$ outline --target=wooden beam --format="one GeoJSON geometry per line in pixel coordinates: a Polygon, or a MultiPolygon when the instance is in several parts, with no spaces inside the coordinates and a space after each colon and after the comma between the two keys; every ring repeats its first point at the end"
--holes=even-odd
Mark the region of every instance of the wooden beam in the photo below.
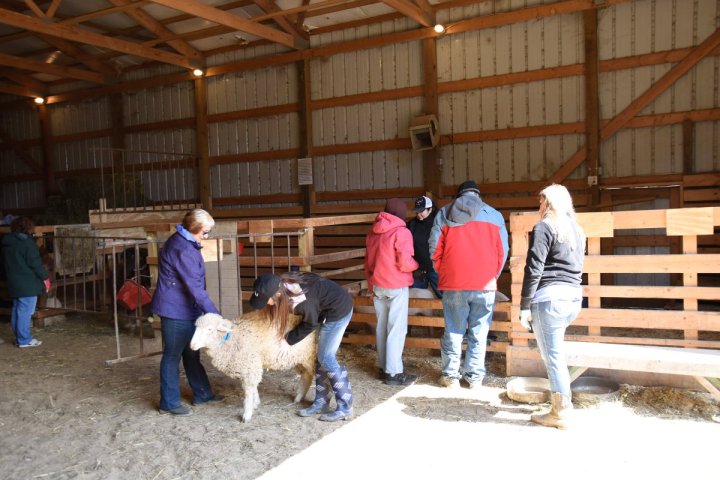
{"type": "Polygon", "coordinates": [[[28,87],[5,83],[0,83],[0,92],[16,96],[33,98],[34,97],[44,97],[44,93],[40,92],[28,87]]]}
{"type": "Polygon", "coordinates": [[[29,75],[22,74],[14,71],[5,71],[2,75],[11,80],[23,86],[27,87],[36,92],[38,96],[46,96],[48,90],[48,86],[44,83],[35,79],[35,78],[29,75]]]}
{"type": "Polygon", "coordinates": [[[303,45],[298,45],[297,39],[288,34],[254,22],[211,6],[200,3],[195,0],[153,0],[153,3],[159,4],[211,21],[220,25],[224,25],[265,39],[273,42],[282,44],[292,48],[301,49],[303,45]]]}
{"type": "Polygon", "coordinates": [[[24,0],[25,5],[34,13],[39,17],[45,17],[45,13],[37,6],[33,0],[24,0]]]}
{"type": "Polygon", "coordinates": [[[116,77],[118,74],[118,69],[102,60],[88,53],[74,44],[61,38],[49,35],[39,34],[39,38],[63,52],[66,55],[74,58],[78,61],[84,64],[94,71],[98,72],[106,78],[116,77]]]}
{"type": "Polygon", "coordinates": [[[52,1],[46,12],[46,16],[49,18],[53,18],[62,0],[52,0],[52,1]]]}
{"type": "MultiPolygon", "coordinates": [[[[701,60],[720,45],[720,29],[718,29],[699,45],[693,49],[676,65],[651,86],[606,125],[601,129],[601,140],[606,140],[616,133],[638,113],[653,101],[676,81],[684,75],[701,60]]],[[[585,160],[588,148],[584,147],[577,152],[548,179],[556,183],[562,182],[569,175],[585,160]]]]}
{"type": "Polygon", "coordinates": [[[188,69],[193,68],[192,64],[183,56],[146,47],[133,43],[92,32],[69,25],[57,23],[50,23],[8,10],[0,8],[0,22],[15,27],[67,39],[80,43],[87,44],[157,61],[163,63],[174,64],[188,69]]]}
{"type": "MultiPolygon", "coordinates": [[[[93,19],[99,17],[109,15],[130,9],[135,9],[149,2],[149,0],[137,0],[137,1],[125,7],[112,7],[95,11],[87,14],[66,18],[58,18],[56,23],[59,24],[71,25],[88,22],[93,19]]],[[[13,34],[5,35],[0,37],[0,43],[7,43],[13,41],[22,40],[20,39],[31,37],[34,33],[27,31],[22,31],[13,34]]],[[[50,18],[54,17],[56,12],[51,15],[46,15],[50,18]]],[[[87,26],[92,26],[89,22],[87,26]]],[[[97,28],[97,24],[93,27],[97,28]]]]}
{"type": "Polygon", "coordinates": [[[382,0],[382,2],[406,16],[423,26],[428,27],[434,26],[435,22],[435,16],[421,9],[416,5],[406,0],[382,0]]]}
{"type": "Polygon", "coordinates": [[[0,53],[0,65],[18,69],[50,74],[65,78],[71,78],[101,84],[108,83],[108,79],[103,75],[91,71],[70,67],[62,66],[0,53]]]}
{"type": "Polygon", "coordinates": [[[272,18],[284,31],[297,38],[297,40],[305,45],[303,48],[309,48],[309,34],[299,25],[289,20],[285,15],[288,15],[271,0],[253,0],[265,13],[278,13],[282,14],[272,18]]]}
{"type": "MultiPolygon", "coordinates": [[[[167,38],[175,37],[175,33],[166,28],[164,25],[141,9],[138,8],[134,9],[127,9],[124,13],[130,17],[146,29],[157,36],[159,39],[164,41],[179,53],[197,61],[196,67],[204,66],[204,58],[202,53],[193,47],[184,40],[180,39],[173,39],[163,40],[167,38]]],[[[131,4],[130,0],[107,0],[115,6],[126,6],[131,4]]]]}
{"type": "Polygon", "coordinates": [[[536,21],[541,18],[563,14],[572,13],[595,8],[593,0],[568,0],[544,5],[488,15],[479,16],[473,19],[462,21],[447,27],[445,34],[453,34],[471,30],[492,28],[519,22],[536,21]]]}

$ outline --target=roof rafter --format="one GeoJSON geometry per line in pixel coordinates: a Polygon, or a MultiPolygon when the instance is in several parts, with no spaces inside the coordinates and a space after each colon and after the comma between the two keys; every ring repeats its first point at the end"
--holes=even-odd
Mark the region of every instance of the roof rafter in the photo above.
{"type": "Polygon", "coordinates": [[[36,72],[46,73],[62,77],[67,77],[99,84],[104,84],[109,83],[105,76],[91,71],[57,65],[10,55],[0,53],[0,65],[36,72]]]}
{"type": "Polygon", "coordinates": [[[0,23],[36,32],[63,38],[81,43],[98,46],[106,49],[119,51],[127,54],[150,59],[163,63],[173,64],[190,69],[195,67],[186,57],[176,54],[150,48],[134,43],[83,30],[73,26],[54,23],[50,23],[8,10],[0,8],[0,23]]]}
{"type": "Polygon", "coordinates": [[[217,8],[200,3],[195,0],[151,0],[155,3],[211,21],[220,25],[224,25],[265,39],[273,42],[282,44],[292,48],[299,49],[305,48],[298,39],[289,34],[221,10],[217,8]]]}
{"type": "MultiPolygon", "coordinates": [[[[139,24],[155,35],[169,45],[179,53],[188,57],[198,60],[204,59],[202,53],[183,40],[175,38],[175,34],[154,18],[139,8],[124,10],[125,14],[129,16],[139,24]]],[[[115,6],[127,6],[133,4],[128,0],[107,0],[115,6]]]]}
{"type": "Polygon", "coordinates": [[[421,25],[427,27],[435,25],[435,18],[434,14],[429,14],[428,12],[424,11],[416,5],[408,0],[381,0],[387,5],[415,21],[421,25]]]}
{"type": "Polygon", "coordinates": [[[19,73],[16,71],[5,71],[1,74],[7,78],[31,90],[33,94],[32,96],[46,96],[48,91],[48,86],[42,82],[37,80],[32,76],[19,73]]]}
{"type": "Polygon", "coordinates": [[[309,46],[309,34],[304,30],[295,22],[290,21],[286,16],[286,14],[271,0],[252,0],[266,13],[278,13],[281,14],[273,18],[273,19],[283,30],[297,38],[301,42],[306,42],[305,49],[309,46]]]}

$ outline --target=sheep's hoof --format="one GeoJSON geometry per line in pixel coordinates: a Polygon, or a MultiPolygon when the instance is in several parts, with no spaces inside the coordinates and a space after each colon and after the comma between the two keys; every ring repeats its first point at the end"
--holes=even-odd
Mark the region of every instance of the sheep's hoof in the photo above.
{"type": "Polygon", "coordinates": [[[242,422],[245,423],[249,423],[251,419],[252,415],[244,415],[244,413],[241,417],[242,422]]]}

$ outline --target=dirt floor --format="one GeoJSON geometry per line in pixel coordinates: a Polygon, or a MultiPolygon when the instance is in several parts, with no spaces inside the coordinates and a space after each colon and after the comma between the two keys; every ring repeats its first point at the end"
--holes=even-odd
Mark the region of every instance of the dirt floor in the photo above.
{"type": "MultiPolygon", "coordinates": [[[[105,361],[116,357],[116,340],[111,323],[96,316],[69,315],[67,319],[33,332],[44,344],[39,348],[18,349],[11,344],[12,336],[6,317],[0,323],[0,397],[0,479],[254,479],[264,475],[268,478],[310,478],[313,458],[341,447],[343,456],[356,462],[342,478],[386,477],[395,465],[400,473],[391,476],[398,478],[442,478],[442,462],[452,462],[453,468],[444,473],[473,474],[478,459],[493,445],[497,452],[508,452],[508,459],[493,464],[504,470],[520,467],[524,450],[563,441],[569,449],[596,445],[598,431],[608,433],[600,424],[627,429],[630,447],[623,443],[618,451],[599,451],[567,456],[568,468],[579,462],[586,467],[588,459],[611,468],[613,457],[645,443],[656,450],[622,457],[625,469],[647,479],[647,463],[662,465],[663,451],[655,442],[680,445],[698,456],[678,460],[684,474],[693,473],[698,478],[717,478],[717,470],[710,460],[720,428],[713,420],[719,404],[707,394],[666,388],[645,388],[623,385],[618,400],[595,405],[580,405],[577,410],[586,425],[569,433],[532,425],[528,416],[544,406],[518,404],[505,397],[504,356],[488,354],[490,374],[483,389],[454,391],[435,387],[441,359],[430,350],[407,351],[406,370],[420,375],[418,384],[406,390],[387,386],[375,379],[374,352],[370,347],[342,346],[340,360],[348,366],[355,395],[355,418],[349,422],[328,423],[297,417],[291,399],[295,381],[294,372],[267,372],[260,388],[262,403],[249,424],[240,422],[241,390],[237,384],[212,368],[207,357],[204,361],[215,390],[228,396],[225,404],[197,407],[193,416],[178,418],[157,414],[159,355],[106,366],[105,361]],[[452,459],[442,458],[442,446],[458,442],[452,459]],[[391,450],[402,444],[414,450],[400,459],[391,450]],[[464,434],[472,435],[473,442],[463,443],[464,434]],[[312,463],[303,471],[303,458],[312,463]]],[[[132,355],[138,352],[138,339],[120,334],[121,354],[132,355]]],[[[145,340],[146,352],[158,351],[160,339],[145,340]]],[[[587,478],[606,478],[619,472],[603,470],[603,475],[578,475],[587,478]]],[[[568,471],[553,478],[577,478],[577,471],[568,471]]],[[[191,396],[183,380],[183,394],[187,402],[191,396]]],[[[671,471],[663,466],[659,473],[671,471]]]]}

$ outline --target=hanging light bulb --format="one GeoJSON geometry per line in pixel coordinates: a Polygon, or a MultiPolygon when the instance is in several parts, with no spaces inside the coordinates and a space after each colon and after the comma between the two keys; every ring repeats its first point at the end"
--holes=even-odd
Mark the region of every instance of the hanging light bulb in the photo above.
{"type": "Polygon", "coordinates": [[[434,26],[434,31],[439,34],[443,33],[445,31],[445,27],[441,24],[440,25],[439,23],[434,26]]]}
{"type": "Polygon", "coordinates": [[[192,71],[192,72],[194,76],[199,77],[203,76],[204,75],[204,71],[201,69],[197,68],[192,71]]]}
{"type": "Polygon", "coordinates": [[[45,99],[42,97],[35,97],[33,102],[39,105],[40,105],[45,103],[45,99]]]}

